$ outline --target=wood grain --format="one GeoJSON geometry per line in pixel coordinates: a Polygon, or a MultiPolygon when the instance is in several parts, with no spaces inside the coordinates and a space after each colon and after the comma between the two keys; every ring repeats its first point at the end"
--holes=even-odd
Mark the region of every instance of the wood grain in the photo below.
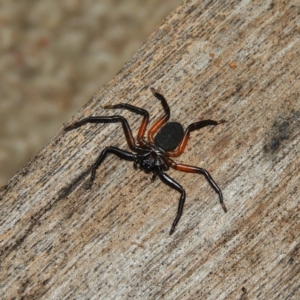
{"type": "Polygon", "coordinates": [[[109,84],[91,99],[72,119],[70,123],[90,115],[121,114],[127,118],[135,133],[142,118],[127,111],[106,111],[101,106],[125,102],[147,109],[151,116],[151,123],[162,114],[162,109],[148,88],[153,86],[166,97],[171,108],[172,120],[180,121],[184,126],[202,119],[227,120],[224,124],[192,133],[186,151],[176,161],[207,168],[222,189],[228,213],[222,211],[217,196],[203,177],[171,170],[167,173],[186,188],[187,198],[183,216],[173,236],[169,236],[168,232],[176,212],[179,194],[158,180],[152,183],[150,176],[134,170],[131,164],[110,155],[100,168],[92,190],[84,189],[90,174],[90,168],[102,149],[110,145],[128,149],[120,124],[89,125],[70,132],[61,131],[1,190],[0,237],[1,252],[0,299],[299,299],[300,265],[299,238],[300,84],[300,6],[298,1],[185,1],[175,12],[173,12],[109,84]]]}

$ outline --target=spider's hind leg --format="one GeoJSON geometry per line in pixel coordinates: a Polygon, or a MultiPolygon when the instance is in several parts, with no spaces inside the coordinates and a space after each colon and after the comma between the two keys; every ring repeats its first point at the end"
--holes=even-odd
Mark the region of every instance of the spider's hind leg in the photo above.
{"type": "Polygon", "coordinates": [[[114,154],[120,158],[123,159],[130,161],[135,161],[137,156],[127,151],[120,149],[119,148],[110,146],[111,147],[106,147],[101,153],[92,167],[91,171],[91,175],[88,187],[90,189],[95,179],[97,169],[104,160],[106,157],[108,153],[110,153],[114,154]]]}
{"type": "Polygon", "coordinates": [[[153,88],[151,88],[151,91],[156,98],[161,101],[165,114],[160,119],[155,122],[149,130],[148,133],[148,140],[153,143],[154,143],[154,134],[169,120],[170,116],[170,109],[164,96],[159,93],[153,88]]]}
{"type": "Polygon", "coordinates": [[[121,104],[112,105],[108,105],[103,107],[103,108],[108,109],[125,109],[137,114],[142,115],[143,117],[142,123],[141,123],[137,137],[138,140],[142,139],[144,136],[146,129],[147,126],[149,122],[149,112],[141,108],[125,103],[119,103],[121,104]]]}
{"type": "Polygon", "coordinates": [[[131,130],[127,121],[124,117],[120,116],[91,116],[86,118],[85,118],[78,121],[64,128],[65,131],[69,131],[82,126],[88,123],[115,123],[120,122],[122,125],[125,136],[128,144],[131,150],[138,152],[141,148],[136,144],[132,134],[131,130]]]}
{"type": "Polygon", "coordinates": [[[221,124],[227,122],[224,120],[217,121],[211,120],[201,120],[203,121],[196,122],[189,125],[186,129],[183,137],[176,150],[172,151],[168,151],[169,156],[172,157],[176,157],[180,155],[184,152],[186,146],[190,135],[190,132],[195,130],[200,129],[204,127],[212,125],[217,126],[215,125],[221,124]]]}

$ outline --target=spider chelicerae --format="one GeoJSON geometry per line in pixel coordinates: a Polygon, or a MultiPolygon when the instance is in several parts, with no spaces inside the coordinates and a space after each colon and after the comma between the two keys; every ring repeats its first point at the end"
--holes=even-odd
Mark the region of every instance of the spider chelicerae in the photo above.
{"type": "Polygon", "coordinates": [[[136,142],[133,136],[127,120],[122,116],[92,116],[85,118],[66,127],[64,130],[69,131],[79,127],[88,123],[121,123],[129,147],[134,153],[111,146],[104,148],[96,161],[91,168],[91,176],[88,187],[91,188],[96,174],[96,170],[106,157],[109,152],[123,159],[133,162],[135,169],[139,168],[148,174],[152,172],[152,181],[157,177],[164,183],[177,191],[181,194],[176,216],[172,224],[169,234],[172,235],[182,215],[186,195],[185,191],[181,185],[165,173],[170,167],[176,170],[185,172],[203,174],[212,187],[219,194],[219,201],[225,213],[227,210],[223,200],[222,192],[209,173],[205,169],[175,162],[170,157],[177,157],[182,154],[187,144],[189,138],[190,132],[210,125],[216,125],[226,122],[223,120],[218,121],[210,120],[205,120],[193,123],[188,126],[185,131],[180,123],[176,122],[167,122],[170,117],[170,109],[165,98],[153,88],[150,88],[153,94],[161,103],[165,114],[152,125],[148,132],[147,141],[144,137],[149,120],[149,114],[146,110],[124,103],[104,106],[105,109],[125,109],[137,114],[142,115],[143,119],[138,132],[136,142]]]}

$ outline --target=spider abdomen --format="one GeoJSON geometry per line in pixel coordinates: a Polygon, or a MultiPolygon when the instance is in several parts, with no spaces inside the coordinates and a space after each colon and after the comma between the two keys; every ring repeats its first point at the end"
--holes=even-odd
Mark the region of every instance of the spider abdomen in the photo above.
{"type": "Polygon", "coordinates": [[[155,144],[162,149],[166,151],[171,151],[175,150],[178,146],[184,135],[184,130],[181,124],[177,122],[169,122],[164,125],[158,132],[154,138],[155,144]]]}

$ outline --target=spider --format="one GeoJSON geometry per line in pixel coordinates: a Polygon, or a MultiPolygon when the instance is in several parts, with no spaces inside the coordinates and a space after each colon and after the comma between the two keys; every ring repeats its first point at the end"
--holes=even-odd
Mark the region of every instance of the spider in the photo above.
{"type": "Polygon", "coordinates": [[[129,147],[134,153],[112,146],[104,148],[91,169],[91,175],[88,188],[91,188],[96,174],[97,169],[109,153],[113,154],[124,160],[132,161],[135,169],[143,170],[147,174],[152,173],[152,181],[158,176],[161,181],[181,194],[176,216],[172,224],[169,234],[173,234],[182,214],[186,196],[185,191],[181,185],[165,173],[170,167],[176,170],[185,172],[203,174],[212,187],[219,196],[219,200],[224,212],[228,212],[223,201],[222,192],[209,173],[205,169],[189,165],[176,163],[170,158],[180,156],[183,152],[187,144],[189,138],[190,132],[210,125],[216,125],[226,122],[223,120],[218,121],[210,120],[205,120],[190,124],[185,131],[180,123],[176,122],[167,122],[170,117],[170,109],[165,98],[153,88],[150,89],[153,95],[160,101],[164,111],[164,115],[154,123],[148,132],[147,141],[144,137],[149,120],[149,113],[144,109],[124,103],[104,106],[105,109],[125,109],[137,114],[142,115],[143,119],[137,135],[137,142],[135,142],[132,132],[127,121],[124,117],[119,115],[113,116],[92,116],[85,118],[66,127],[64,130],[69,131],[79,127],[88,123],[121,123],[129,147]]]}

